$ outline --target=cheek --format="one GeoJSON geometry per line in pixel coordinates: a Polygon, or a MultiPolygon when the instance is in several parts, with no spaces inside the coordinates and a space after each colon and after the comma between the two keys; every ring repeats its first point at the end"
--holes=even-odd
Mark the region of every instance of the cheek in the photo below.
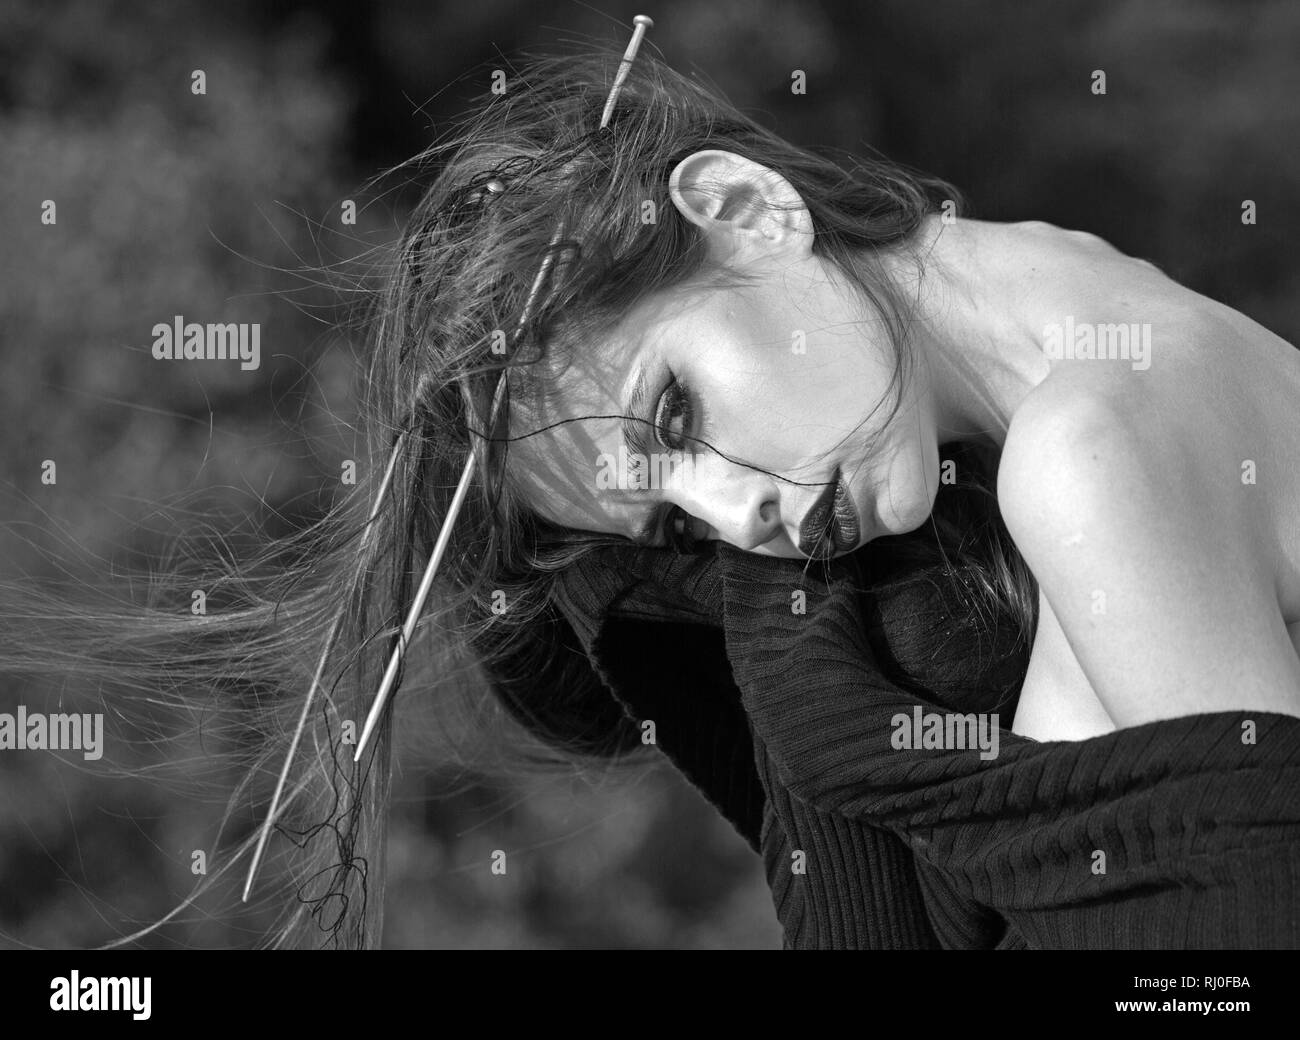
{"type": "Polygon", "coordinates": [[[933,437],[926,437],[914,429],[912,436],[896,440],[876,502],[878,521],[889,534],[902,534],[918,529],[928,518],[932,510],[941,475],[938,449],[933,437]]]}

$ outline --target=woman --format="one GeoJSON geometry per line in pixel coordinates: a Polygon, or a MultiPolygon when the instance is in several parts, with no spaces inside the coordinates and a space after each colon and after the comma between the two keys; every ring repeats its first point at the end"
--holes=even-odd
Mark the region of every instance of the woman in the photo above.
{"type": "Polygon", "coordinates": [[[538,426],[586,414],[631,413],[634,425],[612,419],[557,427],[514,448],[511,473],[526,504],[556,524],[665,543],[664,523],[756,553],[797,558],[849,552],[874,538],[916,530],[930,513],[939,481],[939,446],[954,441],[981,441],[1001,451],[996,493],[1005,522],[1040,586],[1039,622],[1014,729],[1039,739],[1078,739],[1157,719],[1241,707],[1300,716],[1300,472],[1288,462],[1300,456],[1300,354],[1276,335],[1089,235],[1040,224],[1005,225],[927,215],[897,244],[860,246],[852,260],[905,288],[916,299],[907,319],[918,371],[887,416],[883,405],[863,422],[863,403],[887,402],[894,346],[833,262],[820,255],[810,206],[786,177],[734,151],[701,148],[677,162],[667,179],[672,205],[698,232],[706,258],[701,276],[640,301],[614,330],[581,352],[555,394],[516,407],[538,426]],[[595,459],[662,456],[659,488],[604,489],[592,479],[595,459]],[[715,284],[722,268],[749,279],[736,287],[715,284]]]}
{"type": "MultiPolygon", "coordinates": [[[[929,860],[946,842],[898,792],[867,805],[868,775],[828,796],[779,683],[782,659],[805,668],[814,703],[842,722],[836,756],[867,764],[880,733],[850,740],[855,713],[822,698],[830,674],[866,660],[851,631],[841,634],[851,652],[809,658],[800,642],[815,625],[763,642],[761,597],[791,626],[801,611],[780,606],[807,591],[816,625],[863,621],[835,566],[864,547],[936,563],[971,612],[1034,644],[1015,716],[1012,760],[1036,755],[1035,742],[1081,741],[1180,716],[1233,710],[1300,716],[1300,666],[1288,627],[1300,622],[1300,480],[1285,463],[1296,455],[1300,360],[1278,337],[1089,236],[1040,225],[1000,225],[961,218],[950,186],[881,161],[839,163],[788,143],[645,54],[634,65],[607,130],[595,133],[615,56],[537,60],[457,136],[405,167],[449,155],[412,217],[379,305],[367,389],[374,419],[370,484],[386,488],[375,504],[350,501],[311,537],[302,561],[264,585],[252,578],[283,546],[215,584],[229,600],[204,618],[152,606],[140,624],[95,617],[57,631],[58,610],[17,612],[49,622],[25,640],[15,665],[115,677],[186,700],[197,690],[249,694],[212,709],[266,733],[248,782],[292,761],[283,853],[300,892],[282,937],[289,941],[376,942],[389,750],[386,730],[354,766],[354,743],[471,445],[482,454],[480,476],[458,518],[424,631],[468,642],[498,678],[530,659],[534,686],[515,683],[505,703],[540,731],[573,735],[611,727],[562,695],[580,649],[611,688],[626,666],[687,682],[713,666],[678,652],[668,674],[584,624],[573,581],[598,582],[608,562],[655,560],[640,616],[707,618],[710,588],[744,709],[759,744],[758,775],[769,810],[761,840],[786,859],[812,817],[886,821],[857,830],[847,874],[884,870],[913,900],[907,914],[861,942],[934,945],[926,917],[951,879],[929,860]],[[540,260],[556,254],[554,279],[517,352],[506,348],[540,260]],[[701,548],[714,576],[682,586],[678,553],[701,548]],[[1109,346],[1132,334],[1114,358],[1087,358],[1085,327],[1109,346]],[[487,423],[502,367],[509,370],[507,407],[487,423]],[[814,563],[826,589],[791,589],[814,563]],[[305,709],[309,736],[293,754],[294,719],[305,709]],[[556,252],[549,239],[560,218],[570,230],[556,252]],[[554,637],[557,604],[572,626],[554,637]]],[[[970,664],[967,686],[982,686],[985,708],[1006,702],[1008,685],[970,664]]],[[[872,672],[845,681],[881,693],[871,712],[905,700],[872,672]]],[[[173,591],[186,604],[194,579],[177,575],[173,591]]],[[[794,882],[768,872],[783,904],[794,882]]]]}

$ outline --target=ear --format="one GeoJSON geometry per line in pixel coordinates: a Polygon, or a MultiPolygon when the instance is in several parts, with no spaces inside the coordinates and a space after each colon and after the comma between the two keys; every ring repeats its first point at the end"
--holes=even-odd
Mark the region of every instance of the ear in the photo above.
{"type": "Polygon", "coordinates": [[[738,266],[761,260],[798,260],[811,254],[814,234],[811,216],[801,197],[784,177],[772,170],[735,153],[719,150],[699,150],[680,162],[669,177],[669,195],[684,217],[703,230],[711,261],[738,266]]]}

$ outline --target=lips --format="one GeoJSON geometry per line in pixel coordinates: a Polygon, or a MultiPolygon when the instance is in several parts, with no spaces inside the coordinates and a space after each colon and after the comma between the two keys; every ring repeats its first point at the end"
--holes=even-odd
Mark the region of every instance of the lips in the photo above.
{"type": "Polygon", "coordinates": [[[799,549],[804,555],[815,558],[824,558],[856,548],[860,535],[859,517],[851,496],[838,468],[833,475],[833,482],[828,485],[807,512],[800,526],[799,549]]]}

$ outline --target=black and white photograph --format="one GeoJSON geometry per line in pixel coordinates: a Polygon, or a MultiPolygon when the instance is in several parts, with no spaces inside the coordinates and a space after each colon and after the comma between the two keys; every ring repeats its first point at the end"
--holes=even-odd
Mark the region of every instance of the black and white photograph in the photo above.
{"type": "Polygon", "coordinates": [[[226,2],[8,0],[0,9],[2,459],[0,534],[0,949],[93,954],[54,962],[34,1007],[146,1019],[148,950],[936,951],[923,974],[955,968],[940,951],[1148,951],[1093,984],[1091,957],[1073,979],[1104,1018],[1246,1017],[1267,1006],[1247,969],[1300,942],[1300,5],[1282,0],[809,0],[226,2]]]}

